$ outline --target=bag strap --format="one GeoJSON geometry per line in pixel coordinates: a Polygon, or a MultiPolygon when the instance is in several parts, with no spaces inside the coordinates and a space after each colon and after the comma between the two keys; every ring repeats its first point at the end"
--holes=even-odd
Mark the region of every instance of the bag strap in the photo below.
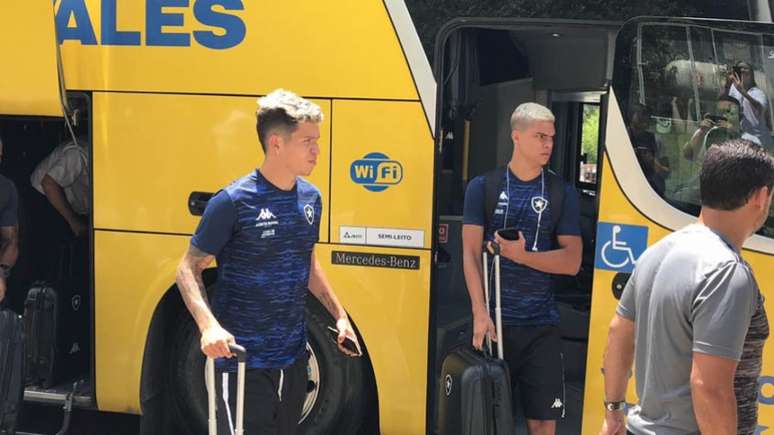
{"type": "Polygon", "coordinates": [[[484,216],[485,230],[488,227],[497,205],[499,195],[502,190],[503,180],[507,166],[503,166],[484,174],[485,182],[484,208],[483,212],[484,216]]]}
{"type": "Polygon", "coordinates": [[[565,183],[564,179],[552,170],[548,169],[546,172],[547,178],[549,200],[549,204],[551,208],[551,222],[550,231],[554,235],[562,214],[565,192],[565,183]]]}

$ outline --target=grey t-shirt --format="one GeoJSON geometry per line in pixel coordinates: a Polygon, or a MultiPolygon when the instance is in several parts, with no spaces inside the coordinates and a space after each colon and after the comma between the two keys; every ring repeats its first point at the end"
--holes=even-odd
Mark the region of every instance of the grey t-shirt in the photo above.
{"type": "Polygon", "coordinates": [[[654,245],[642,255],[624,291],[617,309],[618,314],[635,322],[635,361],[636,389],[640,403],[629,411],[628,429],[636,435],[653,434],[663,435],[700,433],[692,405],[690,378],[693,351],[740,361],[752,316],[762,308],[761,295],[750,268],[733,247],[704,225],[694,224],[674,233],[654,245]]]}

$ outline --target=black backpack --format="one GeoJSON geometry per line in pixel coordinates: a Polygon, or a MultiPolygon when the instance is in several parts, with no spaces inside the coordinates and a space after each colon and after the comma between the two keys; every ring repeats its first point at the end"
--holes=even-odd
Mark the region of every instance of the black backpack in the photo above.
{"type": "MultiPolygon", "coordinates": [[[[549,229],[551,234],[554,234],[560,218],[562,214],[565,190],[564,181],[561,176],[549,169],[545,170],[549,200],[549,205],[551,208],[551,220],[549,229]]],[[[504,174],[508,166],[503,166],[484,174],[485,180],[485,196],[484,207],[485,229],[489,223],[497,205],[499,194],[503,188],[503,184],[504,174]]]]}

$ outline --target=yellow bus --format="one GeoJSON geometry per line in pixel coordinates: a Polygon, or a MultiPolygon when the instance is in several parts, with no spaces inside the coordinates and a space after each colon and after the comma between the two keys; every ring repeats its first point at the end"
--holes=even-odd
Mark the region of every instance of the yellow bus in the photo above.
{"type": "MultiPolygon", "coordinates": [[[[565,356],[567,417],[559,423],[561,433],[597,433],[603,416],[600,366],[608,323],[627,275],[646,246],[695,219],[696,203],[681,193],[692,186],[698,166],[679,153],[704,113],[710,112],[728,65],[740,59],[754,64],[757,84],[770,98],[774,95],[774,29],[771,24],[648,17],[621,23],[504,19],[460,19],[445,25],[437,39],[434,71],[427,60],[405,4],[401,0],[316,2],[312,1],[170,0],[123,2],[112,0],[6,1],[0,5],[0,46],[8,62],[0,82],[0,134],[5,145],[3,170],[22,190],[36,161],[69,136],[62,120],[64,96],[88,101],[91,187],[89,304],[91,364],[78,375],[75,406],[142,415],[143,432],[202,433],[206,427],[202,356],[196,330],[175,288],[175,270],[209,194],[256,167],[262,157],[255,130],[256,99],[281,86],[314,100],[324,111],[319,164],[310,179],[322,192],[325,206],[317,254],[364,344],[365,357],[350,361],[339,355],[324,328],[333,321],[311,298],[307,310],[311,353],[307,399],[300,425],[304,434],[433,434],[440,362],[449,349],[465,341],[470,310],[461,267],[461,213],[465,182],[505,162],[511,154],[507,120],[515,105],[525,101],[541,101],[557,114],[557,137],[551,167],[579,188],[585,259],[579,276],[556,281],[565,356]],[[650,131],[658,145],[658,160],[671,169],[663,180],[649,182],[629,133],[633,109],[639,104],[650,108],[650,131]]],[[[744,249],[766,296],[773,296],[774,224],[770,218],[765,228],[744,249]]],[[[767,349],[760,387],[761,430],[774,425],[774,350],[767,349]]],[[[60,404],[72,388],[71,381],[50,388],[28,385],[25,400],[60,404]]],[[[204,275],[209,285],[216,277],[214,268],[204,275]]]]}

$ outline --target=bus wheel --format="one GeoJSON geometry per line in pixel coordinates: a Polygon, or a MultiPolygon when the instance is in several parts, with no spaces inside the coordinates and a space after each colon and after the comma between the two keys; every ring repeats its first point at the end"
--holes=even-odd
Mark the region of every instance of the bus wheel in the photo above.
{"type": "MultiPolygon", "coordinates": [[[[337,346],[327,330],[328,325],[336,325],[332,318],[316,299],[310,296],[307,300],[306,313],[309,355],[307,395],[303,405],[299,431],[299,435],[320,435],[332,433],[343,435],[355,435],[362,424],[367,404],[365,373],[366,362],[361,358],[349,358],[339,352],[337,346]]],[[[182,433],[203,434],[207,432],[207,395],[204,383],[204,357],[200,350],[200,334],[191,317],[186,313],[178,321],[174,332],[170,357],[169,396],[172,408],[175,412],[178,428],[182,433]]]]}
{"type": "Polygon", "coordinates": [[[366,362],[362,358],[349,358],[340,352],[327,327],[335,325],[335,321],[316,299],[311,296],[307,299],[306,316],[310,357],[308,367],[308,385],[306,401],[303,406],[299,434],[308,435],[320,435],[332,433],[344,435],[356,434],[362,423],[368,398],[366,391],[365,372],[366,362]]]}

